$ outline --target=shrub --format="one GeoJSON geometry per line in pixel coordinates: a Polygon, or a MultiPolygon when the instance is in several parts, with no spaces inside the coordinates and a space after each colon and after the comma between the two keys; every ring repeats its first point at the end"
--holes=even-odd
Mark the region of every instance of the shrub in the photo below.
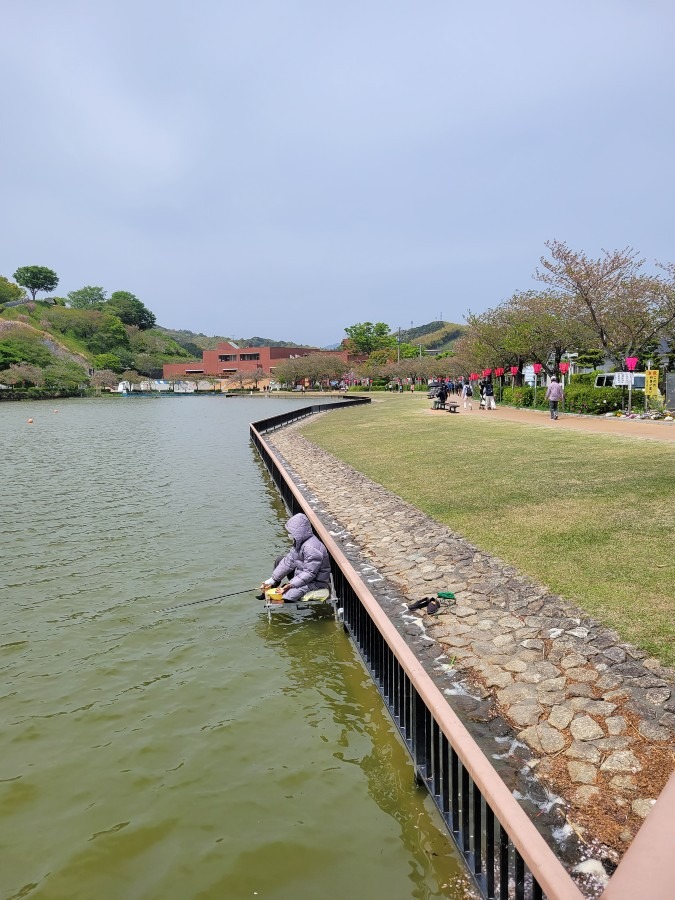
{"type": "MultiPolygon", "coordinates": [[[[587,414],[602,414],[622,409],[623,404],[627,401],[627,394],[623,392],[621,388],[596,388],[586,384],[577,384],[573,382],[565,391],[564,407],[565,411],[587,414]]],[[[644,407],[644,392],[640,390],[632,390],[632,406],[634,410],[644,407]]]]}
{"type": "MultiPolygon", "coordinates": [[[[508,405],[512,405],[518,407],[532,407],[533,401],[533,389],[526,385],[518,387],[504,387],[502,394],[502,402],[508,405]]],[[[478,391],[474,391],[474,399],[480,400],[478,391]]]]}
{"type": "Polygon", "coordinates": [[[0,369],[7,369],[10,365],[26,363],[40,367],[45,366],[53,362],[54,358],[47,348],[34,338],[18,335],[0,341],[0,369]]]}

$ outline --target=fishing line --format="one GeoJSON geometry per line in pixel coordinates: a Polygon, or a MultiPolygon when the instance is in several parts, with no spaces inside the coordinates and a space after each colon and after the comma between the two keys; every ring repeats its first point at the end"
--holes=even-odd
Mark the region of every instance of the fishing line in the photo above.
{"type": "Polygon", "coordinates": [[[203,603],[215,601],[259,590],[259,584],[256,587],[242,590],[210,598],[190,602],[159,610],[154,610],[155,613],[162,613],[176,610],[182,608],[203,603]]]}

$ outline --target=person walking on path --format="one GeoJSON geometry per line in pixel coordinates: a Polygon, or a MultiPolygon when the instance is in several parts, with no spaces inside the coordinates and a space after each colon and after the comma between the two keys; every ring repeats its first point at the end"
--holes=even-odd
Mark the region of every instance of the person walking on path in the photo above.
{"type": "Polygon", "coordinates": [[[552,420],[558,420],[558,404],[564,400],[564,391],[562,385],[558,382],[557,378],[553,376],[546,390],[545,399],[549,401],[550,416],[552,420]]]}
{"type": "Polygon", "coordinates": [[[485,400],[485,406],[486,410],[496,409],[496,405],[494,395],[494,390],[492,382],[490,379],[486,380],[484,385],[483,396],[485,400]]]}
{"type": "Polygon", "coordinates": [[[473,410],[472,403],[473,390],[469,381],[463,383],[462,392],[461,396],[464,402],[464,409],[467,409],[467,403],[470,410],[473,410]]]}

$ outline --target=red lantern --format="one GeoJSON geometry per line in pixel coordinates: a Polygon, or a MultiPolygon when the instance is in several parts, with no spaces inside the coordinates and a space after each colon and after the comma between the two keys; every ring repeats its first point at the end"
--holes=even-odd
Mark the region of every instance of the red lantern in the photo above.
{"type": "Polygon", "coordinates": [[[570,365],[569,363],[565,362],[561,362],[559,365],[559,370],[564,376],[569,371],[570,365]]]}
{"type": "Polygon", "coordinates": [[[491,375],[493,369],[487,368],[481,371],[484,377],[487,377],[491,375]]]}
{"type": "Polygon", "coordinates": [[[539,375],[542,369],[542,364],[540,363],[534,363],[533,366],[533,370],[535,374],[535,375],[539,375]]]}
{"type": "Polygon", "coordinates": [[[518,366],[512,366],[510,367],[511,375],[514,376],[519,372],[518,366]]]}
{"type": "Polygon", "coordinates": [[[625,359],[626,367],[630,372],[634,371],[639,361],[639,357],[626,357],[625,359]]]}
{"type": "Polygon", "coordinates": [[[499,368],[495,368],[494,372],[496,377],[501,377],[504,375],[504,371],[505,371],[503,367],[497,367],[499,368]]]}
{"type": "Polygon", "coordinates": [[[474,381],[478,380],[480,376],[476,373],[471,373],[469,377],[470,377],[470,380],[474,381]]]}

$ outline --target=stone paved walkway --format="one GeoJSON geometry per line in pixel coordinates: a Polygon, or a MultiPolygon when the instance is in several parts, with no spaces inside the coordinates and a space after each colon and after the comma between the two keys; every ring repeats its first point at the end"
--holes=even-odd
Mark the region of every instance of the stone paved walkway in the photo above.
{"type": "Polygon", "coordinates": [[[408,602],[447,589],[457,596],[433,618],[422,611],[414,614],[445,653],[449,676],[461,679],[471,697],[490,703],[490,716],[510,723],[519,744],[527,746],[527,766],[567,803],[567,824],[599,855],[616,862],[642,823],[675,765],[675,674],[563,599],[475,546],[306,440],[295,425],[267,437],[284,462],[344,530],[337,538],[357,545],[361,554],[408,602]]]}

